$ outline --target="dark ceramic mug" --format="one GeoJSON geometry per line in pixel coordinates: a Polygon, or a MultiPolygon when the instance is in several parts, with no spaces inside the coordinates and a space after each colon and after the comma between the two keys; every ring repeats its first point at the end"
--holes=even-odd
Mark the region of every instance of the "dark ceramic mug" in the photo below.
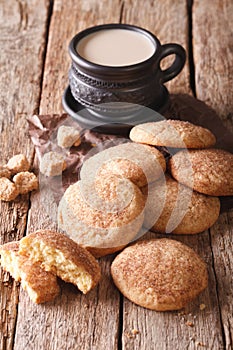
{"type": "MultiPolygon", "coordinates": [[[[69,71],[69,81],[72,97],[82,106],[87,108],[97,119],[106,120],[113,116],[111,120],[117,119],[126,113],[133,113],[136,104],[149,107],[156,111],[163,111],[168,106],[169,94],[166,88],[163,84],[178,75],[184,66],[186,57],[185,51],[182,46],[175,44],[169,44],[161,45],[158,39],[153,34],[146,30],[136,26],[125,24],[105,24],[86,29],[74,36],[69,45],[69,51],[72,61],[71,67],[69,71]],[[116,63],[100,64],[91,59],[87,58],[79,49],[80,43],[94,35],[108,31],[117,30],[127,30],[122,34],[136,34],[153,48],[149,57],[142,58],[136,63],[128,63],[119,65],[116,63]],[[162,70],[160,67],[160,63],[163,58],[172,54],[176,55],[174,61],[169,68],[162,70]]],[[[106,50],[110,50],[115,44],[113,40],[110,47],[106,47],[106,50]]],[[[143,53],[144,46],[140,49],[143,53]]]]}

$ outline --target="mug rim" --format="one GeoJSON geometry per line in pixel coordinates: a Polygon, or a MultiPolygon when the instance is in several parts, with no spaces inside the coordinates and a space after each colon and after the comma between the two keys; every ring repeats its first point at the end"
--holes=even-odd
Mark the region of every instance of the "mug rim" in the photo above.
{"type": "Polygon", "coordinates": [[[88,72],[92,71],[96,73],[100,72],[101,73],[110,73],[123,73],[136,71],[151,65],[155,60],[161,46],[159,39],[151,32],[141,27],[133,25],[128,24],[116,23],[111,23],[107,24],[103,24],[89,27],[81,31],[74,36],[71,40],[69,44],[69,53],[73,62],[77,64],[80,67],[88,72]],[[140,62],[128,65],[122,66],[110,66],[98,64],[90,61],[86,59],[79,54],[76,49],[79,41],[85,37],[95,32],[107,29],[123,29],[130,30],[141,33],[151,40],[155,47],[154,53],[148,58],[140,62]]]}

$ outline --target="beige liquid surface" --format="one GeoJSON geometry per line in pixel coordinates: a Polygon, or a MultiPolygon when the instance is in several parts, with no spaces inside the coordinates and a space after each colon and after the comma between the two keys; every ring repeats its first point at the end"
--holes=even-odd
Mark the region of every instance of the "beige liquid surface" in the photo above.
{"type": "Polygon", "coordinates": [[[106,66],[127,66],[142,62],[151,57],[154,53],[156,48],[155,47],[151,40],[141,33],[125,29],[107,29],[105,30],[100,30],[85,37],[77,45],[76,50],[79,54],[81,56],[87,60],[94,63],[106,66]]]}

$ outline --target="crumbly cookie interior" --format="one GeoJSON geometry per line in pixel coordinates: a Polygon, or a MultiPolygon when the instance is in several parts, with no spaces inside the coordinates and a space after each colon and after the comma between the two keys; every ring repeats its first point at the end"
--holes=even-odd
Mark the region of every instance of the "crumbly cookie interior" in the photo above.
{"type": "Polygon", "coordinates": [[[31,242],[28,240],[21,243],[21,252],[28,254],[30,259],[34,261],[41,262],[42,267],[47,271],[50,271],[56,274],[62,279],[67,282],[77,285],[78,289],[82,291],[85,294],[92,288],[93,282],[92,276],[81,266],[78,266],[65,256],[62,251],[51,246],[47,244],[42,240],[36,240],[31,242]]]}

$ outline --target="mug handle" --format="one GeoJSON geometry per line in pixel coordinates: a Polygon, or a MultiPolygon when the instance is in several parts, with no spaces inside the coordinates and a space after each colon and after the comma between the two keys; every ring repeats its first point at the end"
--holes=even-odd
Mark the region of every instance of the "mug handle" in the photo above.
{"type": "Polygon", "coordinates": [[[186,53],[184,49],[181,45],[177,44],[165,44],[161,46],[161,49],[159,57],[159,62],[164,58],[172,54],[175,54],[175,59],[171,66],[168,68],[164,70],[160,69],[161,73],[161,79],[162,83],[164,83],[172,79],[179,74],[182,69],[184,66],[186,58],[186,53]]]}

